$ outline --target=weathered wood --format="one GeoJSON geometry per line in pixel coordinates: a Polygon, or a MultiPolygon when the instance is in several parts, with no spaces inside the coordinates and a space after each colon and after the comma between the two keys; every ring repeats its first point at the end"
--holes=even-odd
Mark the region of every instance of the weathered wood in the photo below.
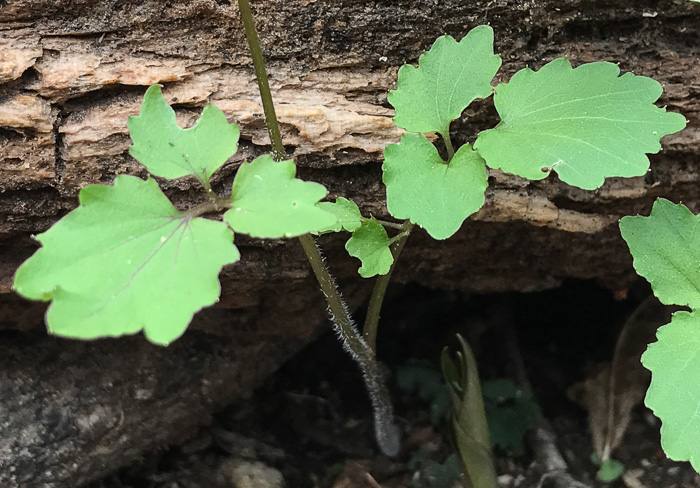
{"type": "MultiPolygon", "coordinates": [[[[42,337],[41,307],[26,304],[10,294],[13,270],[37,248],[29,236],[44,230],[77,204],[77,191],[88,183],[110,182],[116,173],[146,174],[128,154],[127,116],[136,113],[145,87],[163,82],[165,96],[176,105],[180,123],[191,124],[208,101],[216,104],[241,125],[242,148],[215,177],[218,191],[229,187],[238,164],[266,151],[267,136],[234,1],[218,0],[0,0],[0,309],[0,486],[77,486],[171,439],[202,420],[215,408],[245,393],[319,330],[324,311],[297,243],[265,242],[236,237],[244,261],[223,270],[221,307],[201,316],[182,340],[167,350],[155,349],[139,338],[83,344],[42,337]]],[[[327,184],[332,194],[354,198],[365,212],[385,217],[380,170],[382,149],[399,138],[386,97],[402,62],[411,62],[443,32],[459,37],[473,26],[490,22],[496,33],[496,49],[505,61],[498,78],[505,80],[524,65],[535,67],[564,54],[576,64],[597,60],[617,61],[622,69],[655,78],[666,86],[662,103],[690,119],[687,130],[664,140],[664,152],[652,157],[652,171],[642,178],[613,179],[595,193],[578,190],[552,179],[533,183],[492,170],[486,206],[451,240],[435,243],[420,231],[408,244],[396,279],[470,291],[531,290],[554,286],[566,277],[593,278],[611,287],[625,287],[632,275],[631,260],[615,226],[620,216],[648,210],[655,196],[667,196],[700,211],[700,5],[685,1],[607,1],[405,0],[359,2],[328,0],[259,0],[253,3],[270,68],[285,144],[300,166],[300,176],[327,184]]],[[[491,127],[497,119],[487,103],[478,103],[453,130],[456,141],[472,140],[476,130],[491,127]]],[[[338,277],[356,284],[356,263],[343,254],[341,238],[328,235],[321,240],[338,277]]],[[[189,206],[199,196],[194,182],[188,179],[162,184],[177,205],[189,206]]],[[[350,294],[358,302],[366,293],[359,287],[350,294]]]]}
{"type": "Polygon", "coordinates": [[[4,333],[0,349],[0,384],[2,388],[0,407],[0,485],[4,487],[78,487],[142,455],[186,439],[197,426],[207,423],[212,413],[233,401],[248,397],[255,387],[293,352],[314,337],[326,312],[314,293],[300,300],[289,284],[274,288],[259,304],[237,310],[219,308],[208,310],[197,316],[197,328],[168,348],[155,346],[139,337],[90,342],[68,341],[35,333],[4,333]],[[304,314],[305,320],[294,320],[294,330],[280,327],[288,315],[304,314]]]}

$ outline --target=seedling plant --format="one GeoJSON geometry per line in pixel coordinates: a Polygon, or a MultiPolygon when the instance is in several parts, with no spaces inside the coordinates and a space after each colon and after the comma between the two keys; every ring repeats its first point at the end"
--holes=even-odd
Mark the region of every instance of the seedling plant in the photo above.
{"type": "MultiPolygon", "coordinates": [[[[420,58],[417,67],[406,65],[399,70],[397,87],[387,98],[396,111],[394,123],[406,131],[398,144],[390,144],[384,152],[383,177],[389,214],[396,220],[389,222],[363,215],[355,203],[341,196],[333,202],[323,201],[328,192],[322,185],[297,179],[294,161],[286,159],[262,56],[248,0],[238,1],[257,78],[271,141],[271,153],[240,165],[229,194],[216,194],[210,178],[236,151],[240,131],[216,106],[207,106],[194,127],[182,130],[156,84],[147,89],[139,115],[128,118],[132,154],[155,177],[166,179],[194,177],[202,188],[203,201],[189,209],[176,209],[153,179],[119,175],[111,186],[91,185],[80,190],[80,205],[36,239],[43,246],[16,271],[14,289],[28,299],[51,301],[46,316],[48,331],[59,336],[84,339],[142,333],[153,343],[167,345],[182,335],[196,312],[217,302],[220,292],[218,277],[222,267],[237,262],[241,256],[233,240],[236,232],[265,240],[298,237],[327,300],[332,323],[344,346],[361,368],[373,403],[377,442],[384,454],[395,456],[400,450],[400,432],[393,419],[391,403],[375,353],[377,327],[385,290],[404,244],[417,225],[438,241],[453,236],[468,217],[482,207],[488,182],[487,167],[538,181],[555,172],[564,183],[588,190],[599,188],[608,177],[642,176],[650,167],[646,154],[660,151],[660,138],[684,128],[684,117],[653,105],[663,91],[658,82],[629,72],[620,76],[620,67],[608,62],[589,63],[575,68],[564,58],[555,59],[536,71],[524,67],[507,82],[491,86],[502,60],[493,51],[493,30],[488,26],[477,26],[459,41],[443,35],[420,58]],[[377,277],[362,332],[357,329],[313,236],[331,232],[349,232],[346,250],[360,261],[359,275],[366,278],[377,277]],[[454,145],[450,126],[471,102],[492,96],[501,121],[493,128],[479,132],[473,144],[454,145]],[[445,160],[435,143],[444,146],[445,160]]],[[[458,364],[471,363],[471,368],[448,366],[453,386],[477,378],[475,367],[467,356],[459,356],[458,364]]],[[[700,305],[700,278],[695,277],[695,289],[673,303],[700,305]]],[[[485,481],[471,480],[475,488],[496,486],[492,467],[485,481]]],[[[477,443],[489,453],[488,432],[479,427],[477,443]]],[[[687,313],[676,318],[680,328],[697,320],[687,313]]],[[[468,425],[471,415],[462,413],[458,425],[468,425]]],[[[485,462],[481,452],[473,462],[485,462]]],[[[657,352],[645,356],[650,363],[657,352]]]]}

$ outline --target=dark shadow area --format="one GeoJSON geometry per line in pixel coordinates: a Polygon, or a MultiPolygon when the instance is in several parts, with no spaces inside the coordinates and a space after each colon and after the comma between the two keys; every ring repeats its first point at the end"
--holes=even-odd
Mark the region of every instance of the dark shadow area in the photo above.
{"type": "MultiPolygon", "coordinates": [[[[622,324],[648,293],[648,289],[610,291],[591,282],[571,281],[557,289],[528,294],[512,293],[469,295],[411,285],[390,288],[380,326],[378,349],[380,358],[387,368],[398,420],[404,432],[404,448],[398,459],[390,460],[378,454],[373,437],[370,405],[359,370],[330,331],[302,351],[265,382],[251,400],[222,412],[210,426],[184,436],[179,445],[146,459],[143,465],[131,467],[97,484],[93,488],[181,487],[194,488],[234,486],[231,475],[241,464],[262,467],[283,476],[287,486],[295,488],[365,486],[367,472],[384,488],[443,486],[424,482],[422,471],[439,465],[452,453],[445,421],[430,422],[431,401],[397,387],[396,378],[408,364],[439,372],[439,357],[444,346],[456,347],[455,333],[465,336],[476,353],[482,382],[512,377],[514,363],[503,343],[503,325],[510,322],[516,331],[521,353],[539,408],[553,425],[573,476],[593,486],[626,486],[621,483],[605,485],[595,481],[596,469],[589,460],[592,448],[585,410],[568,398],[567,391],[611,358],[622,324]]],[[[700,480],[689,465],[667,461],[660,450],[658,436],[659,422],[641,405],[635,409],[628,434],[618,450],[620,459],[645,487],[694,486],[700,480]]],[[[504,487],[530,488],[536,486],[532,454],[528,449],[517,453],[497,447],[497,469],[504,487]]],[[[359,323],[363,317],[363,310],[356,314],[359,323]]]]}

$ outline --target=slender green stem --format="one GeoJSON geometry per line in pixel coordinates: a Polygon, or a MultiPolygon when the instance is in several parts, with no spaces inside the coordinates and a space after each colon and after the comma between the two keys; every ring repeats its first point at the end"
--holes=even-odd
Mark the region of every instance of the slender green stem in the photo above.
{"type": "MultiPolygon", "coordinates": [[[[370,348],[374,351],[376,351],[377,332],[381,309],[386,291],[388,285],[402,250],[414,226],[411,222],[407,220],[400,226],[400,233],[391,240],[391,250],[394,260],[388,274],[379,277],[375,283],[368,308],[363,329],[363,337],[370,348]]],[[[455,153],[454,147],[451,140],[448,126],[447,130],[441,135],[444,141],[448,155],[448,164],[451,160],[455,153]]]]}
{"type": "Polygon", "coordinates": [[[211,198],[211,195],[216,195],[212,188],[211,184],[209,179],[202,180],[198,178],[208,196],[211,198]]]}
{"type": "MultiPolygon", "coordinates": [[[[326,266],[322,256],[312,237],[308,234],[298,237],[320,285],[329,307],[331,313],[350,347],[359,354],[363,347],[353,339],[354,331],[351,318],[344,306],[340,295],[326,266]]],[[[282,143],[267,76],[259,40],[248,0],[238,0],[239,6],[245,29],[247,39],[254,65],[260,93],[265,109],[265,118],[271,138],[273,150],[280,150],[284,154],[282,143]]]]}
{"type": "Polygon", "coordinates": [[[242,18],[251,56],[254,64],[255,72],[259,90],[262,100],[265,118],[271,142],[273,157],[275,161],[282,161],[286,156],[281,137],[278,121],[276,115],[268,80],[267,74],[257,32],[248,0],[237,0],[242,18]]]}
{"type": "MultiPolygon", "coordinates": [[[[343,303],[342,299],[326,266],[323,258],[312,237],[308,234],[298,237],[318,281],[336,323],[340,329],[349,347],[360,356],[364,345],[359,343],[353,338],[356,334],[351,318],[343,303]]],[[[248,0],[238,0],[239,7],[245,28],[246,35],[255,68],[259,89],[265,110],[265,118],[270,134],[273,149],[284,152],[273,103],[258,37],[248,0]]]]}
{"type": "Polygon", "coordinates": [[[357,335],[356,330],[342,300],[334,280],[325,265],[324,260],[312,236],[308,234],[299,237],[300,242],[304,250],[321,289],[329,306],[329,310],[350,348],[358,354],[363,354],[363,349],[367,346],[356,339],[357,335]]]}
{"type": "Polygon", "coordinates": [[[405,220],[401,227],[400,238],[391,244],[391,250],[394,260],[388,273],[377,278],[372,293],[365,320],[363,331],[363,336],[365,341],[372,350],[376,351],[377,332],[381,309],[387,287],[389,283],[399,257],[406,242],[414,226],[409,220],[405,220]]]}
{"type": "Polygon", "coordinates": [[[205,190],[205,193],[210,202],[214,205],[216,211],[226,208],[230,208],[231,206],[230,197],[222,197],[217,194],[213,189],[211,183],[208,179],[202,182],[202,184],[205,190]]]}
{"type": "Polygon", "coordinates": [[[441,133],[441,135],[445,144],[447,151],[448,159],[448,163],[450,162],[455,153],[455,152],[451,139],[449,130],[449,126],[445,133],[441,133]]]}
{"type": "MultiPolygon", "coordinates": [[[[394,423],[392,403],[385,384],[384,375],[375,357],[373,349],[368,346],[354,325],[348,310],[313,238],[309,234],[298,237],[328,304],[334,327],[346,349],[361,368],[373,407],[376,439],[380,448],[386,455],[393,456],[398,454],[401,441],[400,431],[394,423]]],[[[284,159],[284,151],[270,91],[259,42],[248,0],[237,0],[245,28],[247,39],[255,68],[259,89],[263,103],[266,121],[272,144],[274,158],[278,161],[284,159]]]]}
{"type": "Polygon", "coordinates": [[[190,218],[198,217],[208,213],[217,212],[227,208],[231,208],[232,205],[229,197],[223,197],[213,194],[215,195],[209,195],[210,199],[197,205],[186,212],[186,215],[190,218]]]}
{"type": "MultiPolygon", "coordinates": [[[[397,242],[406,238],[411,234],[407,232],[400,232],[400,233],[396,235],[389,239],[388,243],[390,246],[397,242]]],[[[393,257],[393,252],[392,255],[393,257]]]]}
{"type": "Polygon", "coordinates": [[[374,219],[386,228],[391,228],[395,229],[400,230],[403,228],[403,223],[397,223],[383,220],[379,219],[374,219]]]}

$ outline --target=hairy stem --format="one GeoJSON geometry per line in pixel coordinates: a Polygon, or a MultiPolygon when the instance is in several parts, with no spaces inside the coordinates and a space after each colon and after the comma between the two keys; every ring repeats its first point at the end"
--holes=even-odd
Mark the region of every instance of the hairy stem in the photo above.
{"type": "MultiPolygon", "coordinates": [[[[369,347],[355,327],[350,314],[314,240],[309,234],[298,237],[326,299],[333,324],[345,348],[361,368],[373,407],[376,440],[383,453],[389,456],[396,456],[400,449],[401,438],[399,429],[394,423],[392,403],[386,387],[384,375],[375,357],[373,349],[369,347]]],[[[245,28],[247,40],[255,68],[256,77],[263,104],[266,122],[271,140],[274,160],[281,161],[285,155],[259,42],[248,0],[237,0],[245,28]]]]}
{"type": "Polygon", "coordinates": [[[400,447],[400,432],[393,420],[393,409],[390,397],[386,388],[384,375],[375,357],[373,349],[369,347],[356,328],[345,303],[338,290],[335,281],[326,267],[322,256],[312,237],[308,234],[300,237],[301,242],[327,302],[334,328],[345,348],[361,368],[373,407],[376,439],[379,446],[384,454],[394,456],[398,454],[400,447]]]}
{"type": "Polygon", "coordinates": [[[363,331],[363,336],[365,341],[372,350],[376,351],[377,332],[381,309],[385,296],[386,290],[399,257],[406,242],[414,226],[409,220],[405,220],[401,226],[400,235],[399,239],[393,242],[390,247],[394,260],[388,273],[377,278],[372,293],[365,320],[363,331]]]}

